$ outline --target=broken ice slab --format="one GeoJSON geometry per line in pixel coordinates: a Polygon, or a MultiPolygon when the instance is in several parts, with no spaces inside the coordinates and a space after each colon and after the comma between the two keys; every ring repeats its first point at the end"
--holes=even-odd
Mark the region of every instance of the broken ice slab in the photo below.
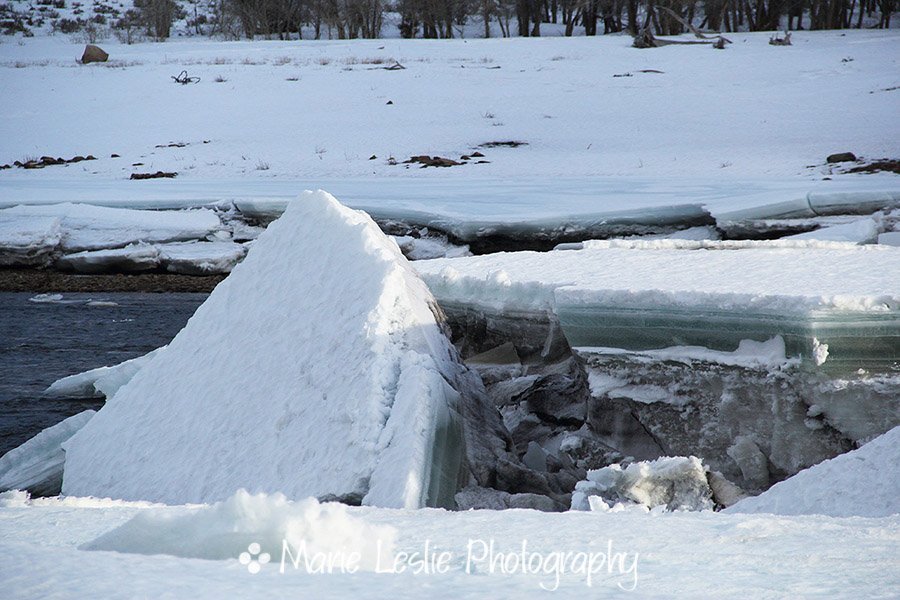
{"type": "Polygon", "coordinates": [[[717,227],[731,237],[744,237],[756,235],[760,233],[785,231],[777,226],[787,220],[813,219],[817,217],[833,215],[862,215],[871,214],[881,210],[900,207],[900,190],[878,189],[864,190],[843,189],[845,190],[814,191],[790,197],[776,201],[771,200],[767,202],[764,198],[738,195],[733,203],[725,203],[710,207],[710,211],[716,222],[717,227]]]}
{"type": "Polygon", "coordinates": [[[784,337],[787,356],[799,357],[817,365],[823,365],[830,370],[889,369],[900,361],[900,314],[896,311],[871,313],[837,310],[815,310],[804,313],[784,314],[746,310],[717,310],[700,307],[684,309],[662,308],[635,308],[577,301],[566,289],[557,294],[557,311],[562,329],[571,346],[619,347],[631,350],[647,350],[676,346],[704,346],[714,350],[731,351],[737,348],[742,340],[763,340],[778,336],[784,337]]]}
{"type": "Polygon", "coordinates": [[[96,413],[92,410],[86,410],[70,417],[53,426],[45,429],[29,440],[0,457],[0,491],[15,489],[26,490],[35,496],[46,496],[59,494],[62,484],[65,455],[62,445],[87,423],[96,413]]]}
{"type": "Polygon", "coordinates": [[[518,178],[514,180],[429,179],[371,179],[249,180],[229,181],[207,180],[150,181],[138,188],[102,181],[81,182],[42,178],[41,182],[0,181],[0,207],[71,202],[117,207],[171,209],[205,206],[236,207],[247,216],[265,221],[275,219],[301,190],[323,188],[333,191],[352,208],[366,210],[379,224],[396,223],[439,230],[460,240],[526,238],[562,242],[617,235],[664,233],[696,225],[735,226],[760,219],[811,218],[821,214],[865,214],[900,205],[900,189],[893,180],[882,177],[837,181],[731,180],[720,182],[626,178],[518,178]]]}
{"type": "Polygon", "coordinates": [[[470,310],[497,313],[532,314],[536,321],[555,314],[570,345],[615,347],[636,350],[693,345],[726,351],[735,350],[743,339],[763,341],[778,335],[784,338],[789,356],[799,357],[811,365],[825,364],[830,368],[889,368],[900,360],[900,252],[896,248],[804,240],[769,242],[737,242],[657,240],[648,242],[634,241],[586,242],[584,251],[540,253],[524,252],[417,262],[416,266],[442,305],[468,306],[470,310]]]}

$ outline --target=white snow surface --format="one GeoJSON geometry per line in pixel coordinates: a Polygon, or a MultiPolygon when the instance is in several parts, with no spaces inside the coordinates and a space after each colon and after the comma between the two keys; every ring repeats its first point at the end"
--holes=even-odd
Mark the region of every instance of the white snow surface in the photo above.
{"type": "Polygon", "coordinates": [[[324,192],[309,192],[260,236],[245,260],[213,292],[172,342],[111,398],[91,423],[68,442],[63,492],[70,495],[96,495],[177,503],[223,500],[242,487],[252,492],[281,492],[290,497],[359,494],[365,503],[386,506],[417,507],[453,498],[461,452],[454,392],[443,376],[458,356],[434,319],[432,296],[395,245],[366,214],[348,209],[324,192]]]}
{"type": "Polygon", "coordinates": [[[798,473],[792,477],[775,485],[758,496],[744,499],[726,510],[735,513],[767,513],[783,515],[811,515],[879,517],[900,514],[900,425],[855,450],[823,462],[798,473]]]}
{"type": "Polygon", "coordinates": [[[66,441],[95,415],[94,410],[87,410],[67,418],[55,425],[45,429],[29,440],[0,457],[0,490],[21,489],[58,485],[62,477],[65,454],[61,446],[66,441]]]}
{"type": "MultiPolygon", "coordinates": [[[[443,599],[582,597],[698,598],[797,597],[882,597],[900,584],[895,564],[900,538],[900,517],[842,519],[698,512],[570,512],[550,514],[529,510],[447,512],[440,510],[407,511],[369,507],[348,507],[345,513],[373,527],[388,526],[396,530],[394,554],[409,553],[450,552],[447,572],[388,572],[390,565],[381,564],[382,572],[312,575],[287,563],[284,574],[280,570],[280,551],[253,576],[235,554],[225,561],[78,549],[146,512],[155,515],[145,520],[171,532],[165,521],[185,523],[185,514],[213,514],[208,508],[160,506],[78,497],[26,500],[21,493],[0,497],[0,551],[5,559],[0,568],[7,598],[123,598],[189,595],[193,598],[261,597],[443,599]],[[590,581],[567,564],[555,593],[554,553],[621,553],[624,569],[600,564],[590,581]],[[547,571],[491,570],[487,560],[478,560],[493,538],[495,557],[534,552],[543,557],[547,571]],[[470,569],[466,571],[470,541],[472,550],[470,569]]],[[[280,515],[270,501],[242,510],[243,514],[280,515]]],[[[122,539],[129,550],[146,544],[147,538],[122,539]]],[[[192,533],[203,516],[186,523],[192,533]]],[[[193,543],[184,535],[185,547],[193,543]]],[[[242,518],[232,522],[250,524],[242,518]]]]}
{"type": "Polygon", "coordinates": [[[770,32],[734,33],[726,51],[711,51],[707,45],[675,45],[649,51],[633,49],[629,35],[565,38],[218,42],[204,38],[124,45],[111,38],[99,43],[110,55],[110,63],[78,65],[83,46],[62,35],[34,37],[0,44],[0,104],[6,108],[0,119],[0,163],[11,163],[29,156],[93,154],[99,160],[35,170],[4,170],[2,179],[39,183],[49,176],[116,186],[120,196],[159,182],[126,180],[132,172],[178,171],[175,187],[193,179],[266,181],[286,177],[307,178],[344,199],[343,190],[326,186],[321,177],[446,179],[545,177],[650,177],[665,182],[684,177],[719,182],[745,177],[811,181],[825,176],[862,182],[869,175],[841,175],[824,157],[845,150],[870,159],[897,156],[900,127],[896,121],[896,72],[895,58],[900,52],[900,32],[893,30],[796,31],[791,48],[769,46],[770,32]],[[388,164],[426,153],[456,159],[486,142],[521,140],[528,146],[481,149],[490,163],[440,169],[388,164]],[[198,84],[178,86],[169,78],[183,69],[202,78],[198,84]],[[406,69],[384,71],[394,59],[406,69]],[[815,112],[797,113],[802,106],[816,106],[815,112]],[[185,146],[156,148],[176,141],[185,146]],[[852,104],[854,119],[845,118],[852,104]]]}
{"type": "MultiPolygon", "coordinates": [[[[205,209],[174,212],[124,209],[80,204],[65,203],[52,205],[20,205],[0,210],[0,224],[4,225],[0,231],[10,228],[28,231],[39,229],[54,219],[59,220],[60,250],[70,252],[116,248],[139,242],[153,243],[201,239],[219,228],[221,223],[213,210],[205,209]]],[[[32,243],[47,246],[48,235],[36,236],[32,243]]]]}
{"type": "Polygon", "coordinates": [[[169,555],[178,557],[223,560],[236,558],[252,544],[260,545],[259,551],[280,559],[283,541],[287,543],[295,554],[301,546],[310,554],[360,552],[360,570],[373,571],[379,562],[385,563],[392,556],[396,530],[390,526],[372,525],[349,513],[346,506],[338,503],[319,503],[314,497],[291,502],[282,494],[252,494],[240,489],[234,495],[218,503],[174,510],[166,508],[157,508],[139,512],[128,522],[79,547],[85,550],[99,550],[148,555],[169,555]]]}
{"type": "Polygon", "coordinates": [[[900,310],[900,284],[894,274],[900,271],[900,251],[888,246],[865,246],[808,240],[784,242],[729,242],[676,240],[655,240],[646,242],[628,241],[594,242],[579,251],[538,253],[534,252],[501,253],[472,257],[418,261],[415,266],[440,302],[451,302],[492,308],[542,311],[563,304],[570,306],[591,303],[635,307],[703,307],[736,310],[740,307],[794,313],[825,309],[885,312],[900,310]]]}

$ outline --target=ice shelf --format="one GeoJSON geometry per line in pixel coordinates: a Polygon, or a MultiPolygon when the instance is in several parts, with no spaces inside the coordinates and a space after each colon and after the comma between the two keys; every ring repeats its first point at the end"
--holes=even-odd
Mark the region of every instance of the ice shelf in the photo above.
{"type": "Polygon", "coordinates": [[[545,319],[548,312],[556,316],[569,345],[611,347],[640,350],[678,346],[702,346],[721,351],[735,351],[743,339],[762,341],[781,335],[788,354],[816,367],[824,364],[831,368],[889,368],[900,360],[900,288],[894,274],[900,271],[900,253],[894,248],[812,240],[764,242],[733,242],[678,240],[614,241],[585,243],[584,250],[543,253],[524,252],[416,262],[416,267],[442,304],[496,313],[531,313],[535,319],[545,319]]]}

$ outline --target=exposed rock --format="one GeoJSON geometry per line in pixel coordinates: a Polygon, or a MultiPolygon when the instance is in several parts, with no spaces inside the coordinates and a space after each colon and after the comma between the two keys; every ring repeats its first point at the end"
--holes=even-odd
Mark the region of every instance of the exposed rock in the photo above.
{"type": "Polygon", "coordinates": [[[109,56],[106,52],[96,45],[88,44],[85,47],[81,60],[82,64],[88,64],[94,62],[106,62],[109,56]]]}
{"type": "Polygon", "coordinates": [[[512,494],[494,489],[474,486],[469,486],[458,492],[455,497],[458,509],[463,510],[477,509],[475,510],[531,509],[547,512],[560,512],[566,510],[566,506],[546,496],[526,493],[512,494]]]}
{"type": "Polygon", "coordinates": [[[465,164],[451,159],[438,156],[431,157],[427,155],[419,155],[417,156],[412,156],[411,158],[404,162],[404,164],[422,164],[421,168],[430,167],[446,167],[457,166],[465,164]]]}
{"type": "Polygon", "coordinates": [[[158,171],[154,173],[132,173],[130,177],[131,180],[140,180],[162,178],[174,178],[177,176],[177,172],[168,172],[158,171]]]}
{"type": "Polygon", "coordinates": [[[852,162],[857,160],[857,157],[851,152],[844,152],[840,153],[836,153],[828,156],[826,160],[827,163],[831,163],[852,162]]]}

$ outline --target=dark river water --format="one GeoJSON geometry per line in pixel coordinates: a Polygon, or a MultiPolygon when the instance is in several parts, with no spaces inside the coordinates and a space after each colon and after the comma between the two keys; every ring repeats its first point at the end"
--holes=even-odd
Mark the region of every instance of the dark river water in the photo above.
{"type": "Polygon", "coordinates": [[[34,293],[0,293],[0,455],[19,445],[45,428],[81,411],[102,406],[102,401],[86,401],[42,398],[43,391],[58,378],[102,366],[110,366],[146,353],[169,342],[206,298],[208,294],[159,294],[143,293],[65,294],[61,303],[36,303],[29,300],[34,293]],[[114,302],[117,306],[92,306],[87,304],[90,300],[114,302]]]}

